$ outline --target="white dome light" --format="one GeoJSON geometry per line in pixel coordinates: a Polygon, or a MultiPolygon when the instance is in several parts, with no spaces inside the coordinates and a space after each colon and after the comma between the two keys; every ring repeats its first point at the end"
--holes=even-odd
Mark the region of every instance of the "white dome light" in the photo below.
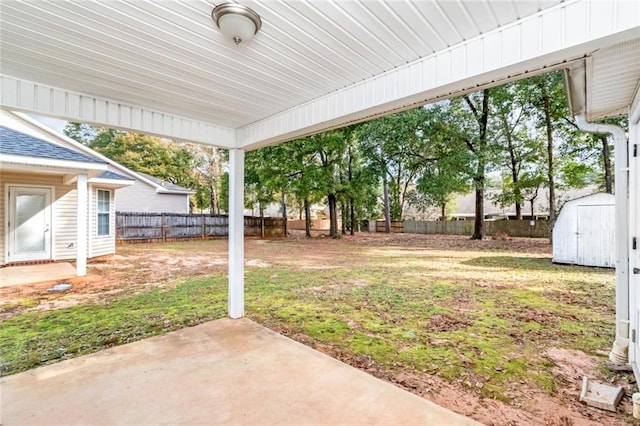
{"type": "Polygon", "coordinates": [[[258,14],[248,7],[235,3],[223,3],[216,6],[212,12],[212,18],[225,38],[232,40],[237,45],[244,41],[245,42],[251,40],[256,33],[261,29],[261,19],[258,14]]]}

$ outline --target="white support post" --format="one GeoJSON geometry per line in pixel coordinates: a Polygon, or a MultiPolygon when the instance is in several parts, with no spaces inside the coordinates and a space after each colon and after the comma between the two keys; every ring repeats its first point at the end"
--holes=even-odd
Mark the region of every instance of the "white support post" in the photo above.
{"type": "Polygon", "coordinates": [[[87,174],[79,174],[77,177],[77,226],[76,249],[76,264],[77,276],[85,276],[87,272],[87,243],[88,201],[88,193],[87,174]]]}
{"type": "Polygon", "coordinates": [[[234,318],[240,318],[244,316],[244,154],[244,150],[236,149],[229,149],[229,249],[228,258],[229,280],[229,298],[228,303],[229,317],[234,318]]]}

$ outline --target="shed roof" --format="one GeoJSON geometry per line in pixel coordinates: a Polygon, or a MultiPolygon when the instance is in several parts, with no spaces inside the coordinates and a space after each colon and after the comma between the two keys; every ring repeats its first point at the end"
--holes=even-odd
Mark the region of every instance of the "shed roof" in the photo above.
{"type": "Polygon", "coordinates": [[[586,195],[581,196],[567,200],[563,205],[563,209],[565,206],[574,204],[579,205],[586,204],[584,205],[595,204],[600,204],[615,205],[615,195],[613,194],[601,192],[602,193],[597,193],[586,195]]]}

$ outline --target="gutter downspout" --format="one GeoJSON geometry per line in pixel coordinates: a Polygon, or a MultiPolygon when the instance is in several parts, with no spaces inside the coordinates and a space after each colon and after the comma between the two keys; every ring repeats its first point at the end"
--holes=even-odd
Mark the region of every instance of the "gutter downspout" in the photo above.
{"type": "Polygon", "coordinates": [[[612,349],[609,355],[611,361],[621,364],[628,364],[630,311],[629,306],[629,205],[628,187],[629,183],[629,172],[627,138],[622,128],[614,125],[588,123],[583,113],[574,117],[580,130],[591,133],[603,133],[610,134],[614,138],[615,184],[615,210],[616,254],[616,334],[612,349]]]}

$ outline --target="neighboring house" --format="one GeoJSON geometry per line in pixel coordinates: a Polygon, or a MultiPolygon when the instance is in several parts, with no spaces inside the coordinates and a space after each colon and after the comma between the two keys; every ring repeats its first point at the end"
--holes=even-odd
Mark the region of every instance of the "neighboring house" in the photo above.
{"type": "Polygon", "coordinates": [[[133,179],[109,170],[109,164],[99,157],[51,142],[51,136],[43,126],[25,116],[2,111],[0,115],[0,164],[1,174],[0,195],[0,264],[4,265],[28,262],[41,262],[75,259],[78,275],[85,275],[87,258],[115,253],[115,191],[134,184],[133,179]]]}
{"type": "Polygon", "coordinates": [[[614,268],[616,261],[615,230],[615,204],[615,196],[607,193],[599,193],[568,201],[563,205],[553,229],[553,263],[559,263],[614,268]]]}
{"type": "Polygon", "coordinates": [[[118,207],[118,211],[127,212],[186,213],[190,212],[189,196],[195,193],[195,191],[167,182],[141,172],[134,172],[121,166],[121,172],[133,177],[137,180],[134,186],[122,189],[116,193],[116,203],[118,207]]]}
{"type": "MultiPolygon", "coordinates": [[[[49,128],[45,125],[36,123],[46,134],[45,139],[52,141],[96,157],[102,160],[108,164],[108,169],[116,173],[129,177],[135,181],[135,185],[117,190],[115,201],[119,212],[172,213],[190,213],[190,202],[189,198],[195,191],[167,182],[143,173],[134,171],[74,140],[49,128]]],[[[30,118],[21,114],[13,113],[12,116],[30,120],[30,118]]]]}
{"type": "MultiPolygon", "coordinates": [[[[498,194],[497,190],[490,189],[485,191],[484,204],[484,215],[485,219],[516,219],[515,205],[511,205],[506,207],[501,207],[493,200],[498,194]]],[[[534,202],[532,218],[530,202],[526,201],[522,204],[522,218],[526,220],[537,219],[548,220],[549,209],[548,192],[548,188],[541,188],[538,196],[534,202]]],[[[455,211],[447,215],[453,220],[473,220],[475,217],[475,192],[473,191],[465,195],[458,196],[454,203],[455,211]]],[[[556,189],[556,204],[557,208],[561,207],[566,200],[573,199],[592,194],[598,190],[595,186],[588,186],[581,189],[562,190],[556,189]]]]}

